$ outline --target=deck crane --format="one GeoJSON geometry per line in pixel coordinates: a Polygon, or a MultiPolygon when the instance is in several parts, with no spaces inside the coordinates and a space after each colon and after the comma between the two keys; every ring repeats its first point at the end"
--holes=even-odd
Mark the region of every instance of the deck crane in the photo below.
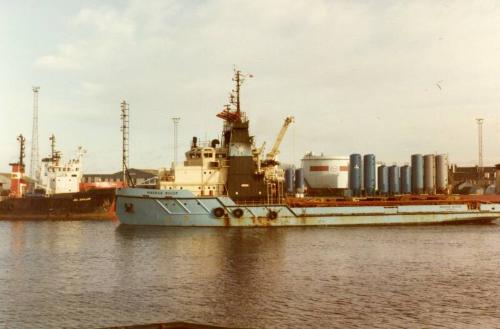
{"type": "Polygon", "coordinates": [[[257,169],[256,173],[261,173],[261,155],[266,145],[266,142],[264,141],[260,148],[255,148],[252,150],[254,159],[255,162],[256,160],[257,165],[257,169]]]}
{"type": "Polygon", "coordinates": [[[294,122],[294,118],[295,117],[291,116],[286,118],[282,127],[278,134],[275,142],[271,150],[271,151],[266,154],[266,162],[276,162],[276,158],[279,153],[279,147],[290,124],[294,122]]]}
{"type": "Polygon", "coordinates": [[[253,150],[253,154],[256,156],[260,156],[262,153],[266,145],[266,144],[265,140],[259,148],[254,148],[253,150]]]}

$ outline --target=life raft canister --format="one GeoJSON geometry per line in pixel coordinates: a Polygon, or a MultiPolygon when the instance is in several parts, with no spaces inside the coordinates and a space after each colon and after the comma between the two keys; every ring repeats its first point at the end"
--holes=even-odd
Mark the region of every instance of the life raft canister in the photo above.
{"type": "Polygon", "coordinates": [[[129,213],[133,213],[134,211],[134,205],[131,203],[126,203],[124,204],[125,208],[125,211],[129,213]]]}
{"type": "Polygon", "coordinates": [[[236,218],[240,218],[242,217],[244,212],[243,211],[241,208],[237,208],[233,210],[232,213],[236,218]]]}
{"type": "Polygon", "coordinates": [[[267,216],[269,219],[273,220],[277,218],[278,217],[278,213],[277,212],[273,210],[269,210],[267,216]]]}
{"type": "Polygon", "coordinates": [[[220,207],[216,207],[218,208],[213,209],[213,214],[214,216],[219,218],[222,217],[225,213],[224,209],[220,207]]]}

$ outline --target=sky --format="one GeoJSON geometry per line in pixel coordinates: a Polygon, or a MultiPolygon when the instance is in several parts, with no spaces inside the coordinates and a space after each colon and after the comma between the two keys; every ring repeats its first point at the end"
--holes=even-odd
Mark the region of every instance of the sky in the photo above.
{"type": "Polygon", "coordinates": [[[476,118],[483,118],[484,165],[500,164],[500,115],[500,1],[407,1],[259,0],[245,1],[231,0],[209,1],[205,0],[17,1],[0,0],[0,171],[6,172],[19,155],[16,136],[22,133],[28,140],[26,151],[29,164],[32,132],[32,86],[39,86],[39,138],[40,158],[49,155],[49,135],[54,134],[65,159],[74,155],[79,145],[87,150],[84,167],[86,173],[111,173],[121,169],[120,101],[125,100],[130,104],[130,166],[137,168],[169,167],[174,157],[174,146],[172,117],[179,117],[179,159],[189,146],[192,135],[206,140],[220,136],[222,121],[215,116],[227,102],[234,66],[253,75],[242,87],[242,107],[250,119],[251,131],[259,145],[266,140],[269,150],[285,118],[290,115],[296,117],[282,143],[280,158],[282,162],[299,164],[304,153],[311,151],[330,155],[375,154],[378,160],[402,165],[409,162],[411,153],[446,153],[453,164],[476,165],[478,157],[478,138],[476,118]]]}

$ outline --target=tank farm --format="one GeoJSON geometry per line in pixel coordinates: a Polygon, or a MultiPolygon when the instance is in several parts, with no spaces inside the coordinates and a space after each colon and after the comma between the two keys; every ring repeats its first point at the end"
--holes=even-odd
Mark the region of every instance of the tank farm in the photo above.
{"type": "Polygon", "coordinates": [[[377,161],[374,154],[363,154],[354,153],[349,156],[338,156],[316,155],[311,152],[304,155],[300,169],[289,168],[285,170],[285,189],[287,196],[287,203],[293,206],[313,206],[400,205],[441,204],[462,204],[467,201],[468,206],[473,209],[478,208],[480,202],[499,202],[500,198],[497,194],[485,195],[466,195],[452,194],[448,178],[449,172],[448,154],[412,154],[409,163],[399,166],[394,164],[390,165],[377,161]],[[301,198],[305,194],[308,198],[301,198]]]}

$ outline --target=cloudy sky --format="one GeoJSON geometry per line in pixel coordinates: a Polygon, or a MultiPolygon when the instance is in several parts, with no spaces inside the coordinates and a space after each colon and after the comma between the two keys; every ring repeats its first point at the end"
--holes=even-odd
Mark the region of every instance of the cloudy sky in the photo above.
{"type": "Polygon", "coordinates": [[[16,136],[22,132],[31,143],[32,85],[39,85],[39,136],[41,157],[49,152],[49,135],[54,132],[64,156],[72,156],[79,144],[87,149],[85,172],[113,172],[121,169],[120,101],[124,99],[130,103],[131,121],[131,167],[155,168],[169,165],[173,158],[172,116],[181,116],[179,139],[180,154],[188,147],[191,136],[214,138],[220,134],[221,122],[215,115],[227,101],[234,65],[255,77],[245,82],[241,105],[251,118],[251,129],[259,144],[264,141],[271,145],[285,117],[293,114],[296,120],[283,141],[281,161],[297,163],[306,150],[328,154],[375,153],[379,161],[404,164],[412,153],[448,153],[452,162],[470,165],[477,163],[477,117],[484,118],[484,143],[485,165],[500,162],[500,116],[500,3],[496,1],[327,1],[285,0],[219,1],[194,0],[40,1],[0,1],[0,171],[9,171],[8,163],[16,160],[18,154],[16,136]]]}

